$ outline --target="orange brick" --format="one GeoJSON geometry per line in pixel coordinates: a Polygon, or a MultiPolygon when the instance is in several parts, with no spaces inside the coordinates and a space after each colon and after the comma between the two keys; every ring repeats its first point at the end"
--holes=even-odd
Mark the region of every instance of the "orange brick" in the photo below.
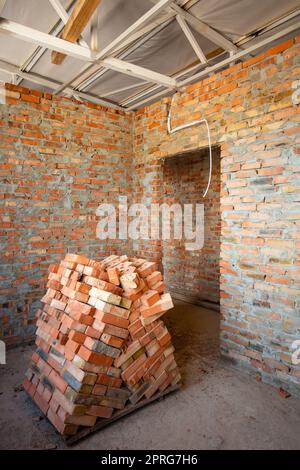
{"type": "Polygon", "coordinates": [[[65,347],[65,356],[68,360],[72,361],[75,355],[79,350],[80,346],[80,344],[76,342],[69,339],[66,344],[65,347]]]}
{"type": "Polygon", "coordinates": [[[39,358],[37,365],[39,369],[43,372],[44,375],[48,375],[50,374],[52,369],[50,365],[41,358],[39,358]]]}
{"type": "Polygon", "coordinates": [[[157,266],[156,263],[152,262],[145,262],[141,267],[137,268],[137,271],[139,275],[143,278],[147,277],[157,270],[157,266]]]}
{"type": "Polygon", "coordinates": [[[137,358],[133,363],[122,372],[121,376],[124,381],[128,380],[130,376],[131,376],[146,362],[147,358],[146,354],[143,354],[137,358]]]}
{"type": "Polygon", "coordinates": [[[113,377],[111,377],[109,382],[109,386],[112,387],[118,388],[121,387],[121,386],[123,382],[121,378],[113,377]]]}
{"type": "Polygon", "coordinates": [[[86,338],[86,335],[78,331],[76,331],[72,330],[69,334],[69,340],[71,340],[77,343],[82,344],[83,344],[86,338]]]}
{"type": "Polygon", "coordinates": [[[163,280],[162,275],[162,273],[158,271],[154,271],[153,273],[146,277],[146,279],[148,286],[149,286],[151,290],[153,286],[159,282],[163,280]]]}
{"type": "Polygon", "coordinates": [[[142,324],[139,318],[138,317],[135,321],[131,322],[129,326],[128,325],[128,329],[130,333],[131,334],[132,334],[136,331],[142,327],[142,324]]]}
{"type": "Polygon", "coordinates": [[[62,369],[61,363],[60,365],[53,357],[49,356],[47,360],[48,364],[57,372],[59,373],[62,369]]]}
{"type": "Polygon", "coordinates": [[[90,326],[88,326],[85,332],[85,335],[92,338],[96,339],[100,339],[102,332],[90,326]]]}
{"type": "Polygon", "coordinates": [[[120,280],[119,275],[120,273],[118,268],[116,267],[112,268],[108,268],[107,271],[109,282],[117,286],[121,285],[120,284],[120,280]]]}
{"type": "Polygon", "coordinates": [[[50,401],[52,396],[52,392],[47,388],[45,386],[43,394],[43,398],[48,404],[50,401]]]}
{"type": "Polygon", "coordinates": [[[47,414],[47,412],[49,408],[49,403],[44,399],[42,395],[41,395],[36,391],[34,395],[33,394],[33,399],[44,414],[47,414]]]}
{"type": "Polygon", "coordinates": [[[146,391],[145,394],[146,398],[150,398],[165,381],[166,380],[168,376],[166,371],[163,371],[161,375],[154,381],[146,391]]]}
{"type": "Polygon", "coordinates": [[[275,55],[280,53],[285,50],[289,48],[293,45],[293,39],[290,39],[286,41],[275,46],[268,50],[266,54],[269,55],[275,55]]]}
{"type": "Polygon", "coordinates": [[[93,364],[100,365],[104,365],[111,366],[113,362],[113,358],[97,353],[91,351],[85,347],[81,346],[78,352],[79,356],[86,361],[90,362],[93,364]]]}
{"type": "Polygon", "coordinates": [[[110,335],[106,333],[102,333],[100,338],[101,340],[102,341],[108,345],[121,349],[124,343],[124,339],[119,338],[115,336],[110,335]]]}
{"type": "MultiPolygon", "coordinates": [[[[86,294],[89,294],[89,292],[91,288],[92,287],[86,284],[81,282],[75,281],[76,288],[75,286],[76,291],[86,294]]],[[[83,311],[82,313],[84,313],[83,311]]]]}
{"type": "MultiPolygon", "coordinates": [[[[21,100],[28,102],[34,103],[38,103],[40,102],[40,98],[35,96],[23,94],[21,94],[21,100]]],[[[36,145],[39,145],[39,143],[40,142],[36,141],[36,145]]]]}
{"type": "Polygon", "coordinates": [[[66,381],[55,371],[53,369],[49,375],[49,379],[53,386],[59,390],[63,393],[64,393],[68,385],[66,381]]]}
{"type": "Polygon", "coordinates": [[[107,386],[100,384],[96,384],[93,388],[92,394],[97,395],[105,395],[107,388],[107,386]]]}
{"type": "Polygon", "coordinates": [[[68,253],[68,254],[65,255],[65,261],[68,261],[84,265],[89,265],[89,261],[91,261],[86,257],[82,255],[68,253]]]}
{"type": "MultiPolygon", "coordinates": [[[[103,333],[106,333],[112,336],[115,336],[122,339],[126,339],[128,337],[129,333],[130,332],[126,329],[114,326],[114,325],[102,323],[104,326],[103,327],[103,333]]],[[[93,325],[96,328],[98,328],[98,323],[102,324],[97,320],[96,320],[93,325]]]]}
{"type": "Polygon", "coordinates": [[[154,290],[160,294],[161,294],[165,291],[166,287],[166,285],[164,281],[159,281],[159,282],[153,285],[152,288],[154,290]]]}
{"type": "Polygon", "coordinates": [[[79,313],[72,313],[74,312],[70,313],[70,314],[75,321],[76,319],[76,322],[89,326],[90,326],[93,324],[94,320],[94,318],[90,315],[83,314],[78,312],[79,313]]]}
{"type": "Polygon", "coordinates": [[[129,320],[126,319],[109,313],[105,313],[100,310],[96,310],[94,317],[98,320],[111,325],[121,328],[125,329],[127,328],[129,324],[129,320]]]}
{"type": "Polygon", "coordinates": [[[72,424],[77,426],[81,426],[90,427],[94,426],[97,420],[97,416],[87,415],[88,414],[81,416],[73,416],[69,414],[66,414],[65,419],[65,423],[68,424],[72,424]]]}
{"type": "Polygon", "coordinates": [[[151,307],[153,305],[158,301],[160,300],[160,298],[159,293],[154,290],[149,290],[142,295],[141,300],[141,301],[143,305],[151,307]]]}
{"type": "Polygon", "coordinates": [[[73,299],[83,303],[88,301],[89,295],[81,292],[79,291],[74,290],[69,287],[64,286],[61,290],[62,294],[71,299],[73,299]]]}
{"type": "Polygon", "coordinates": [[[111,407],[109,407],[93,405],[87,408],[87,414],[103,418],[109,418],[111,417],[113,412],[113,408],[111,407]]]}

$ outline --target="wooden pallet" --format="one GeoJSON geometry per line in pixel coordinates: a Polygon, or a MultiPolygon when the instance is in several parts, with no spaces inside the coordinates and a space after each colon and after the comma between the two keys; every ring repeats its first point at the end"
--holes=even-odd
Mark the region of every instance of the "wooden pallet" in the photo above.
{"type": "Polygon", "coordinates": [[[129,404],[122,410],[116,412],[111,418],[103,419],[98,422],[92,427],[85,427],[80,429],[75,435],[69,436],[64,436],[64,440],[68,446],[72,445],[86,437],[102,429],[110,424],[139,409],[157,400],[160,400],[167,395],[180,389],[182,385],[181,383],[175,385],[169,386],[166,390],[157,393],[148,399],[145,398],[138,403],[134,405],[129,404]]]}

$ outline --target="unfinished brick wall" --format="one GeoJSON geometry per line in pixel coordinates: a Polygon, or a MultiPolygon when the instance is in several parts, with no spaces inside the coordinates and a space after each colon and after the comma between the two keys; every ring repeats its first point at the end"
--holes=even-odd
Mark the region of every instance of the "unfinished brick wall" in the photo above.
{"type": "Polygon", "coordinates": [[[0,234],[1,252],[0,277],[0,336],[4,336],[7,343],[18,342],[31,336],[35,330],[33,322],[35,312],[39,306],[39,298],[43,295],[49,263],[55,263],[67,252],[83,253],[97,259],[111,253],[120,251],[120,245],[126,246],[118,240],[99,241],[96,237],[96,209],[101,202],[116,202],[119,193],[127,193],[130,182],[131,139],[132,121],[131,114],[57,97],[35,90],[7,85],[6,104],[0,105],[1,161],[1,230],[0,234]]]}
{"type": "MultiPolygon", "coordinates": [[[[149,208],[150,204],[153,203],[161,204],[163,201],[163,173],[162,160],[158,159],[142,160],[138,162],[134,159],[132,167],[132,199],[138,203],[142,203],[149,208]]],[[[162,253],[162,241],[159,239],[155,240],[148,239],[150,240],[133,240],[131,245],[133,256],[139,254],[140,257],[146,257],[160,264],[161,269],[162,253]]]]}
{"type": "MultiPolygon", "coordinates": [[[[202,118],[207,118],[212,135],[212,142],[221,146],[221,203],[222,225],[221,248],[221,343],[222,353],[263,380],[300,395],[300,367],[292,363],[292,342],[300,337],[300,272],[299,268],[300,232],[299,206],[300,196],[299,176],[300,172],[299,156],[300,152],[300,107],[292,103],[292,82],[300,78],[300,37],[289,40],[243,63],[237,64],[198,83],[187,87],[174,103],[172,115],[172,126],[178,125],[202,118]]],[[[138,198],[149,201],[153,190],[153,199],[159,199],[159,187],[162,183],[159,163],[161,158],[182,152],[207,146],[207,139],[205,127],[190,128],[171,135],[167,134],[167,107],[170,99],[166,98],[135,112],[135,163],[138,173],[138,198]]],[[[162,252],[161,245],[150,244],[149,249],[154,258],[159,258],[162,252]]],[[[178,260],[177,269],[181,269],[182,260],[178,260]]],[[[142,249],[146,253],[147,247],[144,242],[142,249]]]]}
{"type": "MultiPolygon", "coordinates": [[[[299,199],[300,107],[292,102],[292,84],[300,76],[300,37],[287,41],[258,56],[229,68],[187,88],[174,103],[172,118],[173,126],[204,117],[209,121],[213,144],[220,145],[222,230],[221,239],[221,352],[265,381],[299,394],[300,368],[292,363],[292,341],[299,339],[300,279],[299,263],[300,237],[299,199]]],[[[49,263],[57,261],[65,251],[81,252],[96,258],[114,252],[131,250],[140,257],[162,261],[162,242],[158,240],[126,242],[115,241],[99,242],[95,235],[96,222],[95,209],[102,200],[115,201],[120,193],[131,195],[135,202],[162,202],[163,173],[162,158],[183,152],[207,147],[206,127],[191,128],[169,136],[167,132],[167,109],[170,99],[164,99],[136,112],[134,127],[134,157],[132,161],[132,123],[129,115],[44,94],[10,86],[9,106],[1,106],[1,170],[4,182],[1,194],[1,234],[2,254],[0,278],[1,293],[1,330],[12,342],[27,337],[33,332],[33,314],[44,289],[46,269],[49,263]]]]}
{"type": "MultiPolygon", "coordinates": [[[[220,159],[218,151],[214,150],[212,183],[209,191],[204,199],[203,195],[206,189],[209,175],[209,153],[206,149],[193,153],[181,154],[165,159],[163,166],[163,201],[171,206],[178,203],[182,206],[186,204],[204,204],[204,245],[202,250],[187,251],[185,243],[189,241],[184,238],[180,240],[173,239],[163,242],[162,259],[165,280],[170,290],[175,294],[179,294],[188,299],[208,300],[215,303],[219,302],[220,233],[221,224],[220,205],[220,159]]],[[[194,214],[194,225],[196,223],[194,214]]]]}

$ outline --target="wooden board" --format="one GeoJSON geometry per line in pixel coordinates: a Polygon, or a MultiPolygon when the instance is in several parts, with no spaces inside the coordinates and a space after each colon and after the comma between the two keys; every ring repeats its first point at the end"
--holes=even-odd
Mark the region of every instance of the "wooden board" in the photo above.
{"type": "MultiPolygon", "coordinates": [[[[100,3],[101,0],[77,0],[73,10],[59,38],[66,40],[70,42],[75,43],[85,28],[91,17],[100,3]]],[[[58,65],[62,63],[67,55],[57,51],[52,51],[51,55],[51,59],[52,63],[58,65]]]]}
{"type": "Polygon", "coordinates": [[[92,427],[85,427],[78,431],[75,435],[69,436],[63,436],[64,440],[69,447],[74,444],[80,440],[102,429],[110,424],[139,409],[144,407],[153,402],[161,399],[167,395],[180,389],[182,385],[181,383],[174,385],[170,386],[162,392],[158,392],[148,399],[145,398],[135,405],[131,405],[126,406],[123,410],[117,411],[111,418],[103,419],[98,422],[92,427]]]}

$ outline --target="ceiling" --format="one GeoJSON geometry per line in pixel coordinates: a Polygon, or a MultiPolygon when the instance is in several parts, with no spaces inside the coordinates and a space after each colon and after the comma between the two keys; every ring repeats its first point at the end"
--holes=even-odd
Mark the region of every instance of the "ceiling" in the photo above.
{"type": "MultiPolygon", "coordinates": [[[[300,32],[300,0],[294,0],[193,0],[176,0],[135,31],[139,31],[146,26],[148,31],[138,39],[122,48],[122,42],[116,51],[110,52],[106,57],[117,57],[129,63],[169,77],[174,77],[179,84],[188,83],[199,79],[196,74],[200,72],[203,77],[207,68],[217,65],[215,69],[226,66],[226,60],[233,56],[232,60],[242,60],[289,36],[293,36],[300,32]],[[185,11],[202,22],[196,25],[182,17],[190,32],[206,58],[207,63],[200,63],[199,57],[184,33],[174,11],[169,8],[174,4],[180,5],[181,13],[185,11]],[[210,31],[217,32],[223,39],[234,46],[232,52],[225,50],[211,38],[211,34],[206,34],[205,25],[210,26],[210,31]],[[254,45],[258,45],[266,41],[248,54],[243,51],[254,45]],[[236,59],[234,54],[241,54],[236,59]]],[[[131,109],[135,109],[147,102],[153,101],[156,96],[174,92],[171,88],[143,80],[139,77],[130,75],[92,63],[87,73],[73,80],[87,65],[83,60],[70,56],[60,65],[51,64],[51,50],[42,48],[15,35],[2,31],[0,19],[0,80],[20,84],[53,92],[61,83],[72,82],[62,92],[93,101],[107,100],[115,105],[131,109]]],[[[128,28],[157,4],[158,0],[101,0],[92,21],[97,21],[97,51],[101,52],[106,48],[128,28]]],[[[0,0],[1,17],[16,23],[50,34],[58,36],[64,25],[57,12],[49,0],[0,0]]],[[[75,0],[55,0],[70,14],[76,2],[75,0]]],[[[81,34],[87,44],[91,44],[91,28],[89,23],[81,34]]]]}

